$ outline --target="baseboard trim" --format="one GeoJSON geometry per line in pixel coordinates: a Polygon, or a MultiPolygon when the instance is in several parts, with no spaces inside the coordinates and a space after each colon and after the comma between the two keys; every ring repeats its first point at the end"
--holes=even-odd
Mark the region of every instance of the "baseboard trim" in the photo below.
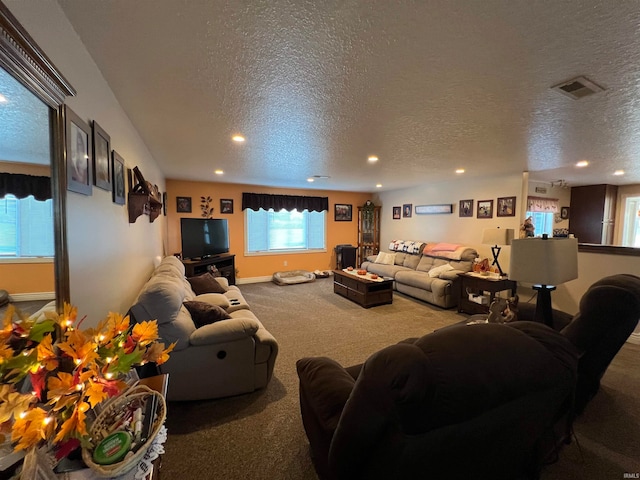
{"type": "Polygon", "coordinates": [[[55,292],[36,292],[34,293],[10,294],[10,298],[12,302],[32,301],[49,300],[55,300],[55,292]]]}
{"type": "Polygon", "coordinates": [[[627,342],[638,345],[640,345],[640,333],[632,333],[628,339],[627,338],[627,342]]]}
{"type": "Polygon", "coordinates": [[[249,284],[254,283],[271,282],[272,280],[272,276],[260,276],[262,277],[258,277],[240,278],[236,279],[236,284],[240,285],[241,284],[249,284]]]}

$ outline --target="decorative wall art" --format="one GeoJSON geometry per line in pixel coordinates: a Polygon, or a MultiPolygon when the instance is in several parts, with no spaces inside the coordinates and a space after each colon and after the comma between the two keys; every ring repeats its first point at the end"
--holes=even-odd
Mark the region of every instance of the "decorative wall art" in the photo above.
{"type": "Polygon", "coordinates": [[[561,207],[560,215],[561,219],[569,219],[570,211],[570,207],[561,207]]]}
{"type": "Polygon", "coordinates": [[[479,200],[477,207],[477,218],[493,218],[493,200],[479,200]]]}
{"type": "Polygon", "coordinates": [[[473,215],[473,210],[474,200],[472,199],[468,199],[466,200],[460,200],[459,205],[459,217],[472,217],[473,215]]]}
{"type": "Polygon", "coordinates": [[[403,204],[403,208],[402,212],[403,212],[402,216],[405,218],[410,218],[412,215],[412,204],[403,204]]]}
{"type": "Polygon", "coordinates": [[[67,189],[74,192],[88,195],[92,195],[92,143],[91,130],[88,124],[85,122],[67,106],[65,104],[66,132],[67,177],[67,189]]]}
{"type": "Polygon", "coordinates": [[[515,216],[516,199],[515,195],[511,197],[502,197],[497,199],[497,208],[496,217],[504,217],[515,216]]]}
{"type": "Polygon", "coordinates": [[[221,199],[220,202],[220,212],[223,214],[233,214],[233,199],[221,199]]]}
{"type": "Polygon", "coordinates": [[[190,213],[192,212],[191,197],[182,197],[178,196],[176,200],[177,202],[177,212],[180,213],[190,213]]]}
{"type": "Polygon", "coordinates": [[[401,219],[401,215],[402,209],[400,206],[394,206],[393,209],[393,219],[401,219]]]}
{"type": "Polygon", "coordinates": [[[112,193],[113,202],[119,205],[125,205],[125,163],[123,158],[114,150],[112,153],[112,165],[111,169],[113,177],[112,182],[113,186],[112,193]]]}
{"type": "Polygon", "coordinates": [[[335,204],[334,217],[334,221],[352,221],[352,204],[335,204]]]}
{"type": "Polygon", "coordinates": [[[214,207],[211,207],[212,198],[209,196],[201,196],[201,216],[205,218],[211,218],[213,217],[214,207]]]}
{"type": "Polygon", "coordinates": [[[415,214],[451,214],[453,211],[453,204],[436,204],[434,205],[419,205],[415,207],[415,214]]]}
{"type": "Polygon", "coordinates": [[[110,153],[111,150],[110,137],[100,126],[94,119],[92,126],[93,140],[93,184],[98,187],[111,192],[112,187],[110,153]]]}

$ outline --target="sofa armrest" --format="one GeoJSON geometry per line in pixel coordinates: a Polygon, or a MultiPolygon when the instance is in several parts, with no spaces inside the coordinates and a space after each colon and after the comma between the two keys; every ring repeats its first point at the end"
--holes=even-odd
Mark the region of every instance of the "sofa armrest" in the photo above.
{"type": "Polygon", "coordinates": [[[450,270],[446,272],[440,274],[439,277],[440,278],[445,280],[454,281],[458,278],[458,275],[465,272],[461,270],[459,270],[453,269],[455,270],[450,270]]]}
{"type": "MultiPolygon", "coordinates": [[[[355,382],[354,378],[339,364],[333,360],[325,357],[315,357],[311,358],[303,358],[295,362],[300,383],[300,392],[303,411],[303,416],[311,415],[319,427],[328,432],[335,431],[343,409],[353,389],[355,382]]],[[[304,418],[306,426],[309,419],[304,418]]]]}
{"type": "Polygon", "coordinates": [[[254,336],[260,327],[259,323],[252,319],[247,317],[234,318],[223,320],[207,325],[205,325],[195,330],[191,335],[189,339],[191,345],[197,346],[214,344],[233,341],[244,338],[254,336]]]}
{"type": "Polygon", "coordinates": [[[226,277],[220,276],[218,277],[214,277],[217,282],[223,287],[227,290],[229,289],[229,285],[228,280],[226,277]]]}

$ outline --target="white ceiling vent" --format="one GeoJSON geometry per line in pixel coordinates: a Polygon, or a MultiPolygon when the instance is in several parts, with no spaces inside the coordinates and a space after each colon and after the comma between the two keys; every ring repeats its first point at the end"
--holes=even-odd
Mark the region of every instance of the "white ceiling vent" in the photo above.
{"type": "Polygon", "coordinates": [[[550,88],[574,99],[579,99],[604,90],[605,89],[601,87],[584,77],[577,77],[552,87],[550,88]]]}

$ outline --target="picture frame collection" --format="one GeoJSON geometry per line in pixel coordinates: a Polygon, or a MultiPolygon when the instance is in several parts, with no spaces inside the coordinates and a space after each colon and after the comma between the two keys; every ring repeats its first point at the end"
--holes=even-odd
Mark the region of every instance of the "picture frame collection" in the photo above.
{"type": "MultiPolygon", "coordinates": [[[[458,217],[474,217],[474,206],[475,208],[475,216],[479,219],[484,219],[496,217],[512,217],[516,216],[516,196],[510,196],[506,197],[498,197],[495,202],[496,207],[494,211],[494,199],[483,200],[465,199],[459,201],[458,212],[458,217]]],[[[410,218],[412,215],[412,211],[418,214],[452,214],[454,210],[453,204],[418,205],[414,207],[412,204],[404,204],[401,206],[394,206],[392,210],[392,217],[395,221],[404,218],[410,218]]],[[[563,207],[562,213],[568,218],[569,212],[567,207],[563,207]]]]}

